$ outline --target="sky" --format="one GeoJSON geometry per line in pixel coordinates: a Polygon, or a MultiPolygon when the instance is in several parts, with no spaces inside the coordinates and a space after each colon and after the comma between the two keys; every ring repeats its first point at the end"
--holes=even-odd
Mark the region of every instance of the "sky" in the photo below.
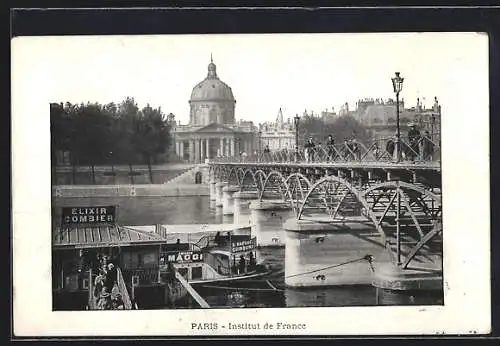
{"type": "Polygon", "coordinates": [[[274,120],[280,107],[286,118],[312,110],[316,113],[334,107],[336,111],[346,101],[352,110],[357,100],[363,98],[394,98],[391,79],[398,70],[404,78],[404,86],[400,97],[404,99],[407,107],[415,106],[417,97],[424,100],[424,105],[430,108],[436,95],[444,111],[458,97],[453,88],[459,83],[476,83],[473,71],[468,68],[477,58],[476,50],[485,47],[475,33],[411,33],[407,34],[278,34],[256,35],[193,35],[44,37],[31,46],[30,56],[23,59],[40,59],[43,63],[43,72],[48,79],[45,88],[50,102],[119,102],[128,96],[134,97],[141,108],[148,103],[154,107],[160,106],[166,114],[172,113],[184,124],[189,121],[189,98],[193,87],[206,77],[211,54],[216,65],[219,78],[231,87],[236,100],[236,118],[258,122],[274,120]]]}

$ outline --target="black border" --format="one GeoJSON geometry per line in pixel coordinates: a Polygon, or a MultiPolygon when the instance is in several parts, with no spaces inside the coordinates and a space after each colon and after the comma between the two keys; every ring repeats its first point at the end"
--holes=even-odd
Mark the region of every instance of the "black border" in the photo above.
{"type": "MultiPolygon", "coordinates": [[[[11,9],[10,38],[21,36],[58,35],[166,34],[239,33],[315,33],[338,32],[417,32],[427,31],[484,32],[490,35],[490,153],[492,157],[490,169],[491,193],[491,222],[492,328],[492,336],[500,336],[500,320],[499,279],[500,275],[499,256],[494,245],[500,244],[500,235],[498,231],[497,196],[500,191],[498,184],[500,176],[496,166],[495,147],[500,147],[498,132],[499,125],[500,79],[500,8],[471,7],[381,8],[325,8],[310,7],[293,9],[279,8],[269,9],[259,8],[229,9],[164,8],[152,9],[148,8],[132,9],[51,9],[37,10],[11,9]]],[[[106,6],[110,1],[99,1],[87,1],[84,6],[106,6]]],[[[19,1],[16,5],[22,4],[26,7],[41,6],[37,1],[19,1]]],[[[166,337],[160,339],[191,339],[208,341],[207,337],[166,337]]],[[[119,340],[122,344],[125,338],[101,338],[95,337],[84,340],[119,340]]],[[[68,6],[68,1],[53,1],[52,7],[68,6]]],[[[122,0],[123,5],[134,6],[145,6],[142,2],[130,3],[122,0]]],[[[54,340],[77,340],[82,338],[75,337],[69,338],[48,338],[54,340]]],[[[10,338],[18,340],[27,338],[16,338],[13,333],[11,318],[10,338]]],[[[234,336],[212,338],[216,343],[234,336]]],[[[383,344],[390,344],[395,341],[384,338],[383,344]]],[[[435,337],[428,336],[426,343],[432,343],[435,337]]],[[[347,337],[347,339],[360,341],[361,337],[347,337]]],[[[390,339],[402,339],[410,336],[402,337],[389,336],[390,339]]],[[[303,337],[293,337],[293,341],[297,342],[303,337]]],[[[265,339],[277,339],[280,337],[261,337],[265,339]]],[[[29,338],[33,340],[46,340],[47,338],[29,338]]],[[[152,337],[144,337],[143,339],[159,339],[152,337]]],[[[9,310],[12,316],[12,303],[9,310]]],[[[309,335],[307,339],[315,338],[309,335]]],[[[192,3],[183,5],[197,5],[192,3]]],[[[10,77],[10,68],[7,73],[10,77]]],[[[443,336],[448,339],[453,337],[443,336]]]]}

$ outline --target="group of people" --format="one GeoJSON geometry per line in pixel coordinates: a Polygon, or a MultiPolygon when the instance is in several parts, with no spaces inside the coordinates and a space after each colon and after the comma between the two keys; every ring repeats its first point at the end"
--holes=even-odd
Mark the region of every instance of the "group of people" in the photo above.
{"type": "Polygon", "coordinates": [[[107,256],[102,256],[99,260],[98,274],[95,279],[94,284],[94,296],[97,302],[97,309],[102,310],[117,310],[124,309],[124,305],[117,283],[117,271],[115,265],[111,262],[107,256]]]}
{"type": "MultiPolygon", "coordinates": [[[[422,160],[427,161],[433,159],[434,151],[434,144],[428,130],[425,130],[423,136],[417,128],[415,123],[409,123],[410,128],[407,135],[407,142],[403,140],[400,145],[401,159],[411,161],[422,160]]],[[[386,142],[386,151],[391,158],[394,158],[396,147],[395,139],[391,138],[386,142]]]]}
{"type": "MultiPolygon", "coordinates": [[[[338,151],[335,147],[335,140],[331,134],[326,138],[325,149],[327,155],[326,159],[329,161],[335,160],[339,156],[346,160],[359,160],[361,157],[361,153],[359,144],[354,136],[344,139],[344,145],[338,151]]],[[[305,152],[305,156],[306,162],[311,162],[315,161],[316,154],[318,153],[321,147],[321,143],[315,144],[311,136],[307,141],[304,146],[305,152]]]]}
{"type": "MultiPolygon", "coordinates": [[[[361,160],[362,156],[362,152],[361,147],[354,135],[344,139],[343,145],[337,148],[334,137],[330,134],[326,139],[324,149],[325,157],[321,154],[322,143],[315,143],[313,137],[309,137],[304,145],[304,154],[306,162],[313,162],[317,160],[323,160],[332,161],[341,158],[345,160],[361,160]]],[[[422,136],[415,123],[410,123],[407,138],[400,140],[401,159],[411,161],[420,160],[431,161],[434,154],[434,143],[428,130],[425,130],[422,136]]],[[[380,149],[376,143],[370,147],[371,152],[376,160],[384,158],[395,158],[396,142],[396,137],[390,139],[386,142],[385,149],[385,153],[380,149]]],[[[270,157],[271,151],[268,145],[265,145],[263,152],[264,159],[270,157]]],[[[289,151],[284,148],[283,153],[286,159],[291,159],[289,151]]],[[[246,153],[240,153],[241,157],[245,159],[246,153]]]]}
{"type": "Polygon", "coordinates": [[[256,261],[255,257],[252,252],[249,252],[247,256],[248,256],[248,262],[244,255],[240,255],[238,264],[236,267],[236,262],[233,267],[233,271],[238,274],[243,274],[247,272],[251,272],[255,270],[256,266],[256,261]]]}

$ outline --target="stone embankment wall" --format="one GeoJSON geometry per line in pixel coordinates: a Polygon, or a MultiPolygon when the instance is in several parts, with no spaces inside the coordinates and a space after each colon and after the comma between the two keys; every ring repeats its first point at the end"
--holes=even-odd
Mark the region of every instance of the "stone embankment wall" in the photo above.
{"type": "Polygon", "coordinates": [[[117,185],[57,185],[52,187],[52,196],[58,198],[71,198],[94,197],[148,197],[152,196],[165,197],[198,196],[209,196],[209,175],[207,166],[196,166],[190,170],[163,184],[147,184],[127,185],[123,184],[117,185]],[[196,183],[196,173],[201,178],[201,183],[196,183]]]}

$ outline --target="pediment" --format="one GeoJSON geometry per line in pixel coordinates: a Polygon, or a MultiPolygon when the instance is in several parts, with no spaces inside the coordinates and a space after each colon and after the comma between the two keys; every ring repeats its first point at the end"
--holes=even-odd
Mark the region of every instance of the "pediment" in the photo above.
{"type": "Polygon", "coordinates": [[[234,133],[234,130],[221,124],[213,123],[194,131],[197,133],[211,133],[215,132],[220,133],[234,133]]]}

